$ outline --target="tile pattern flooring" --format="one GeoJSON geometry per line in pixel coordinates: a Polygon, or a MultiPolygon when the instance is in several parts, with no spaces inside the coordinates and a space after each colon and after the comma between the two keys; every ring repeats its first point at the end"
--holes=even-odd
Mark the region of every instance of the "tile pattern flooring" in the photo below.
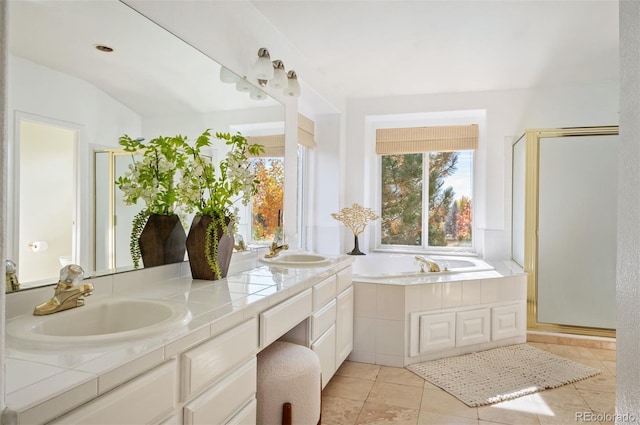
{"type": "Polygon", "coordinates": [[[615,413],[615,383],[616,363],[614,350],[563,345],[550,343],[528,342],[533,346],[602,370],[600,375],[555,389],[549,390],[488,406],[470,408],[449,394],[405,369],[346,361],[339,369],[323,391],[322,421],[324,425],[386,424],[401,425],[482,425],[501,424],[534,425],[573,424],[584,422],[595,424],[614,422],[580,420],[576,415],[596,414],[589,419],[605,418],[615,413]]]}

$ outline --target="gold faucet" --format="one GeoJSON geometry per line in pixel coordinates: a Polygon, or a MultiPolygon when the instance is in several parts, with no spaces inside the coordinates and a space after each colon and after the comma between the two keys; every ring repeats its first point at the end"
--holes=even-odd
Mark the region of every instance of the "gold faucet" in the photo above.
{"type": "Polygon", "coordinates": [[[284,244],[280,245],[281,239],[281,229],[279,226],[276,230],[273,242],[271,243],[269,253],[265,254],[265,258],[273,258],[277,256],[280,252],[289,248],[288,244],[284,244]]]}
{"type": "Polygon", "coordinates": [[[6,259],[5,267],[6,287],[6,293],[14,292],[20,289],[20,285],[16,273],[16,266],[14,262],[6,259]]]}
{"type": "Polygon", "coordinates": [[[92,283],[76,284],[84,277],[84,270],[78,265],[73,264],[65,266],[61,269],[59,282],[54,289],[54,297],[35,307],[33,315],[46,315],[73,308],[83,306],[85,301],[80,297],[92,295],[94,288],[92,283]]]}
{"type": "MultiPolygon", "coordinates": [[[[421,256],[415,256],[415,259],[420,262],[429,266],[429,272],[439,272],[441,271],[439,265],[434,261],[427,257],[421,256]]],[[[421,268],[421,271],[424,271],[424,268],[421,268]]]]}

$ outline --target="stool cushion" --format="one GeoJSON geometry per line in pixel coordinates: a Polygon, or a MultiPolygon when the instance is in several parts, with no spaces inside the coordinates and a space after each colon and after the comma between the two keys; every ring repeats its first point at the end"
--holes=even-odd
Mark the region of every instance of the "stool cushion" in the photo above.
{"type": "Polygon", "coordinates": [[[292,403],[292,424],[317,424],[320,417],[321,401],[321,371],[319,358],[313,351],[306,347],[286,342],[276,341],[258,354],[257,391],[257,423],[267,425],[280,425],[282,421],[282,405],[287,402],[292,403]]]}

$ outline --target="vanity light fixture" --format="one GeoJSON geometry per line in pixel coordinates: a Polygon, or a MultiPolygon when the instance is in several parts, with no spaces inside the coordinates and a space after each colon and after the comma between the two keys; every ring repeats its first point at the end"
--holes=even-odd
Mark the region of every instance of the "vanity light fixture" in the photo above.
{"type": "Polygon", "coordinates": [[[255,75],[258,81],[261,86],[266,86],[268,80],[274,79],[274,68],[270,56],[269,51],[265,48],[260,48],[258,52],[258,58],[254,66],[255,75]]]}
{"type": "Polygon", "coordinates": [[[238,79],[236,83],[236,90],[240,92],[250,92],[251,90],[252,85],[244,78],[242,79],[238,79]]]}
{"type": "Polygon", "coordinates": [[[288,85],[284,88],[284,95],[296,97],[300,95],[300,86],[295,71],[291,70],[287,73],[288,81],[288,85]]]}
{"type": "Polygon", "coordinates": [[[274,75],[273,79],[269,81],[269,86],[276,89],[281,89],[285,88],[288,84],[287,75],[283,62],[280,60],[275,60],[272,62],[274,70],[274,75]]]}

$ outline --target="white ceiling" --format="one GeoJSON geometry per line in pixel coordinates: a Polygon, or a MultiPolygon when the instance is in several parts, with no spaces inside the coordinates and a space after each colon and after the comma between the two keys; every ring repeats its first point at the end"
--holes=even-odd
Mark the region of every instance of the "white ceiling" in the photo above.
{"type": "Polygon", "coordinates": [[[467,1],[394,1],[285,1],[251,0],[253,6],[284,35],[317,71],[316,81],[305,81],[315,87],[322,87],[328,98],[341,99],[419,94],[493,90],[568,85],[619,79],[618,40],[618,1],[606,0],[467,1]]]}

